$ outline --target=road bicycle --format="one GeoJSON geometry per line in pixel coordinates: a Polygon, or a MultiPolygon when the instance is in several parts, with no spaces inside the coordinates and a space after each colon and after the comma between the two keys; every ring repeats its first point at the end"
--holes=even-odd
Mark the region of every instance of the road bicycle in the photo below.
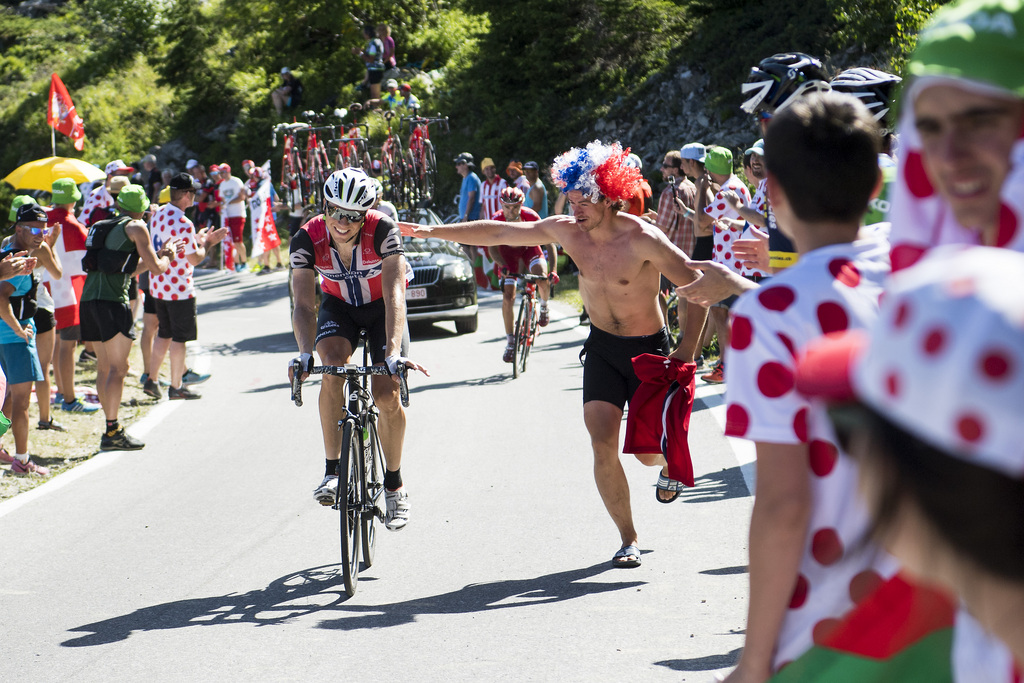
{"type": "Polygon", "coordinates": [[[380,149],[380,157],[381,169],[384,179],[385,198],[392,202],[399,208],[404,208],[409,198],[408,186],[409,176],[407,169],[407,159],[404,153],[399,133],[392,130],[392,120],[397,114],[390,110],[384,110],[381,114],[387,123],[387,135],[380,149]]]}
{"type": "Polygon", "coordinates": [[[329,141],[332,146],[337,145],[337,151],[335,159],[335,166],[338,170],[345,168],[361,168],[369,171],[372,162],[368,150],[369,124],[358,122],[355,113],[363,110],[362,103],[353,103],[347,109],[335,110],[335,115],[342,120],[349,112],[353,113],[353,120],[346,131],[344,123],[341,127],[342,137],[329,141]]]}
{"type": "Polygon", "coordinates": [[[309,204],[309,188],[305,169],[297,140],[297,133],[310,127],[308,123],[298,122],[277,124],[272,129],[272,147],[277,147],[277,135],[283,132],[283,152],[281,168],[281,186],[288,191],[299,190],[304,206],[309,204]]]}
{"type": "Polygon", "coordinates": [[[429,127],[436,124],[440,126],[445,134],[449,132],[448,117],[440,117],[430,118],[414,115],[408,117],[404,117],[402,121],[408,121],[410,130],[408,146],[411,158],[413,185],[414,183],[420,204],[426,206],[433,202],[435,189],[437,184],[437,168],[435,151],[429,135],[429,127]]]}
{"type": "Polygon", "coordinates": [[[334,126],[313,126],[312,123],[323,123],[323,116],[312,111],[306,111],[301,114],[310,125],[306,128],[305,171],[304,184],[308,186],[307,205],[315,208],[321,205],[323,197],[323,186],[327,179],[334,170],[330,157],[324,144],[320,137],[321,133],[336,133],[334,126]]]}
{"type": "MultiPolygon", "coordinates": [[[[355,594],[358,582],[360,549],[365,568],[371,567],[374,561],[377,521],[384,522],[385,514],[383,475],[384,461],[378,430],[379,413],[366,379],[371,375],[390,375],[386,366],[368,365],[369,357],[365,330],[360,335],[363,346],[363,365],[314,366],[309,374],[332,375],[344,378],[348,403],[346,414],[337,425],[342,434],[342,447],[338,466],[339,480],[333,509],[339,510],[342,571],[346,593],[350,597],[355,594]]],[[[301,386],[301,363],[296,359],[292,366],[291,398],[297,407],[302,405],[301,386]]],[[[400,366],[398,374],[401,404],[408,408],[409,400],[406,366],[400,366]]]]}
{"type": "Polygon", "coordinates": [[[537,295],[536,283],[548,279],[547,276],[531,274],[509,273],[506,277],[515,277],[517,281],[517,289],[521,289],[522,294],[514,331],[513,378],[517,378],[520,374],[525,373],[530,352],[535,342],[539,326],[539,312],[540,308],[537,295]]]}

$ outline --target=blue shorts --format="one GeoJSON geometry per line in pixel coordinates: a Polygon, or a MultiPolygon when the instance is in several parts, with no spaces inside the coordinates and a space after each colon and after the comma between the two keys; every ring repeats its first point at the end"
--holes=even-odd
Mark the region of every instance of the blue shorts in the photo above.
{"type": "Polygon", "coordinates": [[[20,341],[0,345],[0,363],[9,385],[38,381],[44,379],[34,341],[29,343],[20,341]]]}

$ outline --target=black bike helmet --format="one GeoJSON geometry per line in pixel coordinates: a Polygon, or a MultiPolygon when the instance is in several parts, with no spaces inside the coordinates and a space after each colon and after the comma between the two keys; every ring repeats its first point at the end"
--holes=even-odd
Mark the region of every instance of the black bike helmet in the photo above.
{"type": "Polygon", "coordinates": [[[836,91],[853,95],[864,103],[877,121],[883,121],[891,106],[894,99],[895,89],[902,79],[895,75],[867,67],[855,67],[838,74],[831,82],[831,88],[836,91]]]}
{"type": "Polygon", "coordinates": [[[773,114],[789,105],[799,96],[807,92],[826,91],[830,89],[826,72],[821,62],[815,58],[803,53],[780,53],[761,61],[758,66],[752,68],[748,78],[741,88],[743,94],[748,97],[741,106],[743,110],[751,114],[763,111],[773,114]]]}

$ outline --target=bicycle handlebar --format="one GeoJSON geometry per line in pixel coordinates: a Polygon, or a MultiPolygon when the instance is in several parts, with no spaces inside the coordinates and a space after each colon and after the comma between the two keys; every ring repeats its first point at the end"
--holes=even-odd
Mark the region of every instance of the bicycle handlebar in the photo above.
{"type": "MultiPolygon", "coordinates": [[[[318,374],[323,375],[328,374],[336,376],[344,376],[352,379],[359,376],[370,375],[389,376],[390,372],[386,366],[360,366],[352,364],[340,366],[314,366],[308,374],[313,375],[318,374]]],[[[298,406],[302,406],[301,388],[302,384],[301,376],[302,370],[301,362],[297,359],[292,362],[291,400],[298,406]]],[[[403,365],[398,368],[399,389],[401,402],[404,407],[409,407],[409,394],[407,380],[408,367],[403,365]]]]}
{"type": "Polygon", "coordinates": [[[506,273],[506,276],[521,279],[527,282],[537,282],[549,280],[551,276],[549,275],[543,276],[530,273],[526,274],[516,273],[506,273]]]}

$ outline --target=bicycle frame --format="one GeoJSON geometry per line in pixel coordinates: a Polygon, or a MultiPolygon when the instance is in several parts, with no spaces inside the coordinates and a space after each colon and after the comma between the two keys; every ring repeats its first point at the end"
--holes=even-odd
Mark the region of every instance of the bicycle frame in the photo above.
{"type": "Polygon", "coordinates": [[[514,334],[515,353],[513,359],[513,378],[517,378],[521,374],[525,372],[529,354],[535,342],[539,327],[539,306],[537,302],[537,293],[536,282],[548,280],[546,276],[532,274],[508,273],[508,277],[516,277],[518,285],[517,289],[522,286],[522,295],[518,314],[515,325],[514,334]]]}

